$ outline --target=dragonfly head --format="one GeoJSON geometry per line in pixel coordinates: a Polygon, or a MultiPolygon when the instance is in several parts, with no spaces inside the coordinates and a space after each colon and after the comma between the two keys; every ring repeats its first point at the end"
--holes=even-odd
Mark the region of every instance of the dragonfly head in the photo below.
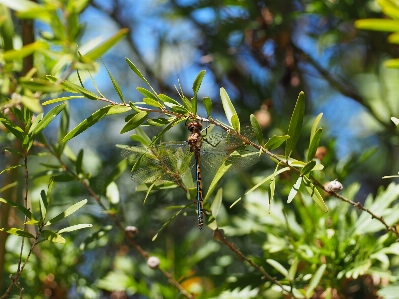
{"type": "Polygon", "coordinates": [[[202,126],[201,122],[197,121],[198,120],[193,120],[195,121],[192,121],[187,125],[188,129],[191,133],[196,132],[198,132],[202,130],[202,126]]]}

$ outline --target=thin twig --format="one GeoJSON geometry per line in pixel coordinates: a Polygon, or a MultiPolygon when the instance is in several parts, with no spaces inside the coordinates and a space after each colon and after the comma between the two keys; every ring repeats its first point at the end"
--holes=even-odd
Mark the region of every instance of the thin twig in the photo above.
{"type": "Polygon", "coordinates": [[[214,239],[219,241],[226,245],[229,249],[233,251],[240,259],[245,261],[247,262],[262,274],[263,276],[277,285],[285,292],[287,292],[295,298],[296,298],[294,294],[292,292],[288,292],[280,282],[274,277],[273,277],[265,271],[263,267],[258,265],[249,258],[244,255],[232,242],[228,242],[222,231],[217,228],[214,230],[213,237],[214,239]]]}

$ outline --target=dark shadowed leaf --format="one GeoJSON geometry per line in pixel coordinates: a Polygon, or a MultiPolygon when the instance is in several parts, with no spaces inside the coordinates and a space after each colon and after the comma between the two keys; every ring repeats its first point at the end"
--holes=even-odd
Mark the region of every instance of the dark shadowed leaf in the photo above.
{"type": "Polygon", "coordinates": [[[11,234],[23,237],[32,238],[36,238],[33,235],[28,232],[25,231],[17,228],[11,228],[7,230],[4,230],[4,228],[0,228],[0,231],[4,231],[10,234],[11,234]]]}
{"type": "Polygon", "coordinates": [[[62,236],[55,232],[47,230],[43,230],[41,234],[41,236],[45,239],[55,243],[65,244],[65,240],[62,236]]]}
{"type": "Polygon", "coordinates": [[[283,142],[290,138],[290,136],[289,135],[277,136],[275,135],[271,137],[264,146],[266,149],[271,150],[278,148],[283,142]]]}
{"type": "Polygon", "coordinates": [[[254,115],[252,114],[251,113],[250,118],[251,125],[256,137],[259,144],[262,145],[263,143],[263,135],[261,127],[258,121],[254,115]]]}
{"type": "Polygon", "coordinates": [[[3,198],[0,198],[0,202],[6,203],[6,204],[10,205],[15,208],[22,212],[24,215],[30,219],[34,220],[35,219],[34,216],[29,210],[22,206],[13,202],[7,200],[3,198]]]}
{"type": "Polygon", "coordinates": [[[318,128],[313,136],[312,136],[308,151],[307,160],[309,161],[313,159],[315,155],[320,142],[321,137],[322,133],[322,128],[318,128]]]}
{"type": "Polygon", "coordinates": [[[208,118],[211,114],[212,110],[212,100],[208,97],[204,97],[203,100],[203,104],[206,110],[208,118]]]}

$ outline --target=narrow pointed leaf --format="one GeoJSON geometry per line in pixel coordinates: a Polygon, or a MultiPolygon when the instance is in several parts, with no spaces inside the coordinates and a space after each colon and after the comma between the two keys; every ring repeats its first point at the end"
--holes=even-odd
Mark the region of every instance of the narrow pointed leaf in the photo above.
{"type": "Polygon", "coordinates": [[[315,202],[324,212],[328,212],[328,209],[322,197],[316,187],[305,177],[303,177],[304,179],[304,185],[306,188],[309,194],[315,202]]]}
{"type": "Polygon", "coordinates": [[[289,269],[287,278],[289,281],[293,281],[295,279],[295,275],[298,267],[299,261],[298,257],[295,257],[294,260],[291,265],[290,269],[289,269]]]}
{"type": "Polygon", "coordinates": [[[264,146],[266,149],[271,150],[278,148],[283,142],[290,138],[290,136],[289,135],[277,136],[275,135],[270,138],[269,139],[264,146]]]}
{"type": "Polygon", "coordinates": [[[203,79],[206,73],[206,71],[205,70],[201,70],[195,79],[193,83],[192,89],[195,95],[197,94],[201,85],[203,79]]]}
{"type": "Polygon", "coordinates": [[[203,100],[203,104],[206,110],[208,118],[211,115],[212,111],[212,100],[208,97],[204,97],[203,100]]]}
{"type": "Polygon", "coordinates": [[[238,132],[240,132],[240,122],[237,114],[234,114],[231,119],[231,123],[233,128],[238,132]]]}
{"type": "Polygon", "coordinates": [[[41,217],[42,221],[44,221],[46,217],[47,210],[48,204],[47,196],[44,190],[42,190],[40,194],[41,196],[40,201],[40,205],[41,217]]]}
{"type": "Polygon", "coordinates": [[[321,137],[322,133],[322,128],[318,128],[315,133],[311,139],[311,140],[308,151],[307,160],[309,161],[313,159],[315,155],[320,142],[321,137]]]}
{"type": "Polygon", "coordinates": [[[147,80],[133,63],[127,58],[125,58],[126,61],[131,69],[135,72],[137,76],[141,79],[150,87],[153,92],[153,94],[157,94],[156,93],[155,91],[147,80]]]}
{"type": "Polygon", "coordinates": [[[52,224],[53,224],[67,217],[78,210],[87,203],[87,199],[85,199],[71,206],[63,212],[58,215],[50,220],[45,224],[46,226],[52,224]]]}
{"type": "Polygon", "coordinates": [[[69,96],[67,97],[62,97],[46,101],[42,103],[43,106],[51,104],[58,102],[65,101],[73,99],[84,98],[84,96],[69,96]]]}
{"type": "Polygon", "coordinates": [[[301,169],[301,176],[305,176],[306,175],[311,171],[313,170],[315,165],[316,165],[316,161],[313,160],[309,162],[301,169]]]}
{"type": "Polygon", "coordinates": [[[0,122],[15,136],[20,140],[22,141],[24,137],[24,133],[23,129],[18,126],[12,122],[5,116],[1,113],[0,114],[0,122]]]}
{"type": "Polygon", "coordinates": [[[19,164],[17,165],[11,166],[1,171],[0,172],[1,175],[3,173],[19,167],[24,167],[24,165],[19,164]]]}
{"type": "Polygon", "coordinates": [[[84,228],[88,228],[94,226],[91,224],[77,224],[79,225],[75,225],[64,228],[58,231],[58,234],[69,232],[82,229],[84,228]]]}
{"type": "Polygon", "coordinates": [[[109,115],[121,114],[132,110],[131,109],[129,106],[112,106],[107,113],[107,117],[109,115]]]}
{"type": "Polygon", "coordinates": [[[283,275],[285,276],[283,277],[287,277],[288,276],[288,272],[283,265],[282,265],[278,262],[274,260],[270,259],[266,259],[266,262],[270,264],[272,266],[283,275]]]}
{"type": "Polygon", "coordinates": [[[151,98],[143,98],[143,102],[148,105],[154,107],[158,108],[162,107],[162,104],[160,102],[156,101],[151,98]]]}
{"type": "Polygon", "coordinates": [[[276,181],[275,179],[276,175],[274,175],[271,181],[270,185],[270,189],[269,206],[269,215],[271,211],[271,206],[274,199],[275,189],[276,181]]]}
{"type": "Polygon", "coordinates": [[[294,198],[299,190],[300,186],[301,186],[303,177],[301,176],[300,175],[296,182],[291,189],[288,198],[287,203],[290,203],[294,198]]]}
{"type": "Polygon", "coordinates": [[[305,97],[304,92],[300,92],[291,118],[288,130],[288,135],[291,137],[287,140],[286,144],[285,153],[286,158],[289,158],[297,143],[298,142],[301,129],[305,110],[305,97]]]}
{"type": "Polygon", "coordinates": [[[0,202],[6,203],[6,204],[10,205],[15,208],[22,212],[24,215],[30,219],[34,220],[35,218],[34,216],[29,210],[22,206],[11,201],[9,201],[3,198],[0,198],[0,202]]]}
{"type": "Polygon", "coordinates": [[[33,235],[28,232],[25,231],[17,228],[11,228],[7,230],[4,230],[4,228],[0,228],[0,231],[4,231],[10,234],[11,234],[23,237],[32,238],[36,238],[33,235]]]}
{"type": "Polygon", "coordinates": [[[47,230],[43,230],[41,234],[41,236],[45,239],[50,241],[56,243],[64,244],[66,242],[64,238],[62,236],[55,232],[47,230]]]}
{"type": "Polygon", "coordinates": [[[264,142],[263,136],[262,129],[258,121],[254,115],[252,114],[251,113],[250,118],[251,125],[256,137],[259,144],[262,145],[264,142]]]}
{"type": "Polygon", "coordinates": [[[354,24],[356,28],[365,30],[382,31],[391,32],[395,32],[399,31],[399,20],[383,19],[362,19],[361,20],[357,20],[354,24]]]}
{"type": "Polygon", "coordinates": [[[318,286],[320,281],[323,276],[325,270],[327,266],[326,264],[322,264],[313,276],[306,291],[306,296],[307,298],[311,298],[312,297],[314,293],[314,289],[318,286]]]}
{"type": "Polygon", "coordinates": [[[43,113],[39,113],[41,114],[38,114],[30,127],[28,134],[29,134],[35,129],[38,124],[43,118],[43,113]]]}
{"type": "Polygon", "coordinates": [[[106,66],[104,63],[104,65],[107,71],[113,85],[115,90],[117,93],[119,97],[123,103],[126,103],[124,99],[123,94],[118,83],[117,82],[114,78],[112,74],[111,74],[109,70],[106,66]]]}
{"type": "Polygon", "coordinates": [[[112,105],[108,105],[108,106],[103,107],[95,112],[90,116],[83,121],[73,129],[63,138],[62,142],[65,142],[75,137],[86,130],[93,125],[99,121],[105,116],[106,116],[109,110],[111,109],[112,105]]]}
{"type": "MultiPolygon", "coordinates": [[[[233,127],[233,121],[232,119],[234,115],[237,115],[236,111],[225,89],[223,88],[220,89],[220,94],[222,103],[225,113],[227,119],[231,126],[233,127]]],[[[238,116],[235,117],[238,119],[238,116]]]]}
{"type": "Polygon", "coordinates": [[[159,101],[159,97],[158,99],[157,95],[146,89],[141,87],[137,87],[136,90],[138,91],[145,96],[145,97],[150,98],[157,102],[159,101]]]}
{"type": "Polygon", "coordinates": [[[101,44],[94,49],[85,54],[84,57],[92,60],[96,60],[104,54],[111,48],[121,40],[129,31],[127,28],[121,28],[117,33],[101,44]]]}
{"type": "Polygon", "coordinates": [[[101,97],[94,93],[78,85],[73,83],[66,80],[61,83],[61,84],[66,91],[69,91],[75,93],[79,93],[91,100],[97,100],[101,97]]]}
{"type": "Polygon", "coordinates": [[[311,130],[311,135],[310,139],[312,139],[317,129],[317,127],[323,115],[323,113],[320,113],[316,118],[313,123],[311,130]]]}
{"type": "Polygon", "coordinates": [[[76,172],[78,174],[84,173],[82,171],[82,167],[84,151],[85,150],[81,149],[78,154],[77,158],[75,162],[75,166],[76,172]]]}
{"type": "Polygon", "coordinates": [[[223,176],[230,168],[232,166],[231,162],[230,164],[226,162],[226,159],[218,169],[209,187],[206,195],[204,199],[204,202],[207,202],[206,201],[212,193],[216,187],[219,181],[223,176]]]}
{"type": "Polygon", "coordinates": [[[122,129],[120,133],[121,134],[132,130],[140,126],[146,119],[149,113],[142,111],[138,113],[131,118],[122,129]]]}
{"type": "Polygon", "coordinates": [[[222,188],[220,188],[216,193],[216,194],[213,201],[211,205],[211,209],[212,215],[216,220],[216,218],[219,212],[222,201],[222,188]]]}
{"type": "Polygon", "coordinates": [[[172,221],[183,211],[188,207],[192,205],[193,204],[190,204],[183,207],[183,208],[173,214],[162,226],[157,232],[152,239],[152,241],[155,241],[161,231],[167,227],[171,221],[172,221]]]}

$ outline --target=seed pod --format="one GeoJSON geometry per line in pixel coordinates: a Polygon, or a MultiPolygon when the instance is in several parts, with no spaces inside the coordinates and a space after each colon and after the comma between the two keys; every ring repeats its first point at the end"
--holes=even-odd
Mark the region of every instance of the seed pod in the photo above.
{"type": "Polygon", "coordinates": [[[133,238],[133,237],[139,233],[139,229],[138,231],[137,227],[133,226],[127,226],[125,229],[125,231],[129,237],[133,238]]]}
{"type": "Polygon", "coordinates": [[[159,267],[160,261],[158,257],[149,257],[147,261],[147,265],[152,269],[157,269],[159,267]]]}
{"type": "Polygon", "coordinates": [[[335,180],[330,182],[326,185],[326,188],[325,186],[326,191],[331,192],[338,192],[342,190],[343,188],[343,186],[339,181],[335,180]]]}

